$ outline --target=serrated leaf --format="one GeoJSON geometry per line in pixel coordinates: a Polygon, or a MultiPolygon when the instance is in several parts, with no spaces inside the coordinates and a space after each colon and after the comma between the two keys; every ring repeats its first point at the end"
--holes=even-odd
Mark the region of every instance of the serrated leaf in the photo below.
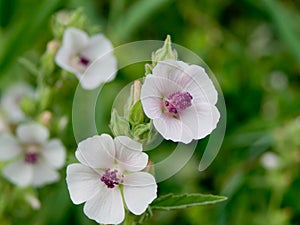
{"type": "Polygon", "coordinates": [[[193,193],[191,194],[185,194],[177,195],[171,194],[165,195],[153,201],[152,205],[151,203],[151,208],[155,210],[167,210],[180,209],[195,206],[205,205],[209,204],[213,204],[224,201],[228,198],[227,197],[208,194],[205,194],[193,193]]]}

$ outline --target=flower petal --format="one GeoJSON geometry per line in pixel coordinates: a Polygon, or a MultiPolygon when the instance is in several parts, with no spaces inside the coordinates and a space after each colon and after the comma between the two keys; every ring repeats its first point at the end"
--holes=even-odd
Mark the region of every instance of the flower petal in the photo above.
{"type": "Polygon", "coordinates": [[[1,104],[6,116],[7,116],[9,120],[15,123],[17,123],[25,119],[25,116],[23,112],[20,107],[20,102],[24,96],[28,96],[32,97],[34,96],[34,92],[32,88],[27,84],[22,82],[13,85],[6,91],[2,97],[1,104]]]}
{"type": "Polygon", "coordinates": [[[147,208],[150,203],[157,197],[157,185],[154,178],[151,174],[144,172],[136,172],[138,173],[133,173],[125,176],[124,181],[124,199],[127,206],[130,211],[135,214],[138,215],[142,214],[147,208]]]}
{"type": "Polygon", "coordinates": [[[49,135],[48,129],[42,125],[37,123],[31,122],[32,123],[23,124],[17,127],[16,133],[20,140],[25,143],[32,143],[43,144],[48,139],[49,135]]]}
{"type": "Polygon", "coordinates": [[[56,63],[61,67],[66,70],[73,73],[78,73],[78,71],[70,65],[70,58],[77,53],[78,53],[88,44],[89,38],[87,34],[83,31],[79,29],[72,27],[65,29],[61,48],[58,51],[55,58],[56,63]]]}
{"type": "Polygon", "coordinates": [[[52,168],[51,169],[50,165],[45,162],[40,162],[33,165],[33,178],[32,185],[36,187],[40,187],[50,183],[53,183],[59,180],[60,176],[59,173],[52,168]]]}
{"type": "Polygon", "coordinates": [[[79,143],[77,151],[75,153],[77,159],[83,164],[89,167],[94,168],[108,168],[112,167],[114,163],[115,153],[115,148],[113,140],[110,135],[104,134],[100,135],[102,136],[95,136],[88,138],[84,140],[79,143]]]}
{"type": "Polygon", "coordinates": [[[4,160],[3,161],[11,159],[20,154],[22,150],[21,149],[14,137],[10,134],[9,133],[5,133],[0,136],[0,160],[4,160]]]}
{"type": "Polygon", "coordinates": [[[49,164],[53,166],[55,168],[60,168],[64,165],[66,156],[66,151],[64,146],[60,140],[58,139],[52,139],[54,140],[50,140],[46,145],[44,145],[41,153],[45,158],[49,164]]]}
{"type": "Polygon", "coordinates": [[[188,68],[188,64],[185,63],[181,61],[179,61],[168,59],[170,60],[161,61],[160,60],[156,66],[155,66],[153,70],[153,74],[154,76],[158,76],[166,78],[169,80],[177,81],[175,80],[180,77],[184,70],[185,70],[188,68]]]}
{"type": "Polygon", "coordinates": [[[167,96],[171,93],[173,93],[179,90],[181,90],[181,87],[174,82],[174,81],[167,78],[156,76],[151,75],[147,75],[147,76],[141,89],[141,102],[145,113],[148,117],[152,119],[160,117],[162,113],[163,107],[163,98],[167,96]]]}
{"type": "Polygon", "coordinates": [[[97,194],[101,187],[104,186],[100,181],[100,174],[95,170],[81,164],[72,164],[67,167],[67,175],[66,179],[71,199],[72,200],[74,204],[80,204],[90,199],[97,194]]]}
{"type": "Polygon", "coordinates": [[[98,223],[103,224],[118,224],[122,222],[124,220],[125,216],[124,207],[121,194],[120,189],[117,187],[111,189],[104,187],[102,188],[98,192],[98,194],[91,199],[86,202],[84,206],[84,212],[90,219],[94,220],[98,223]]]}
{"type": "Polygon", "coordinates": [[[97,87],[103,83],[109,82],[115,78],[117,70],[117,61],[115,57],[112,53],[113,52],[109,52],[104,55],[102,55],[95,60],[85,71],[83,75],[79,77],[81,86],[85,89],[91,90],[97,87]]]}
{"type": "Polygon", "coordinates": [[[157,118],[153,120],[153,124],[156,130],[167,140],[171,140],[175,142],[182,142],[186,144],[192,141],[192,140],[194,136],[189,127],[184,124],[181,120],[164,114],[162,114],[161,118],[157,118]]]}
{"type": "Polygon", "coordinates": [[[116,148],[116,157],[118,164],[119,165],[121,169],[128,171],[134,172],[135,171],[139,171],[145,168],[147,164],[148,160],[148,155],[142,152],[142,144],[139,143],[125,136],[119,136],[114,139],[114,140],[116,148]]]}
{"type": "Polygon", "coordinates": [[[82,49],[81,54],[94,61],[95,60],[100,57],[112,51],[113,50],[113,46],[112,44],[104,35],[100,34],[97,34],[89,38],[89,41],[87,45],[82,49]]]}
{"type": "Polygon", "coordinates": [[[194,102],[194,107],[191,107],[187,109],[180,115],[180,119],[184,125],[190,129],[193,135],[192,138],[195,139],[199,139],[203,138],[212,132],[216,127],[220,117],[220,114],[216,106],[212,105],[208,103],[198,103],[194,102]]]}
{"type": "Polygon", "coordinates": [[[199,66],[195,65],[190,65],[184,72],[183,76],[185,77],[182,81],[183,88],[191,94],[194,98],[199,100],[203,102],[209,103],[214,105],[217,102],[218,94],[213,84],[213,83],[203,68],[199,66]]]}
{"type": "Polygon", "coordinates": [[[20,159],[20,160],[13,162],[9,164],[4,168],[3,173],[4,177],[5,177],[10,181],[15,184],[21,187],[25,187],[30,185],[32,183],[33,175],[33,170],[32,166],[24,162],[24,159],[20,159]]]}

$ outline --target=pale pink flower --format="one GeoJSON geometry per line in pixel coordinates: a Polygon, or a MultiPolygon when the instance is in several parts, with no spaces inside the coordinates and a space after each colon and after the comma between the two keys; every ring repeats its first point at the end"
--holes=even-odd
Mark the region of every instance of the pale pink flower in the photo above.
{"type": "Polygon", "coordinates": [[[142,214],[156,197],[157,187],[154,177],[149,173],[140,171],[146,167],[148,160],[148,155],[142,152],[142,145],[125,136],[118,136],[113,140],[107,133],[100,136],[96,136],[86,139],[79,143],[78,148],[75,154],[80,163],[72,164],[67,167],[67,178],[66,178],[71,199],[74,204],[80,204],[86,202],[84,206],[84,213],[90,218],[102,224],[120,224],[125,218],[124,203],[125,203],[129,211],[137,215],[142,214]]]}
{"type": "Polygon", "coordinates": [[[65,30],[63,38],[62,45],[58,51],[55,60],[58,65],[64,69],[76,75],[80,82],[81,86],[85,89],[93,89],[99,86],[100,84],[108,82],[114,79],[116,75],[117,67],[117,62],[115,57],[113,54],[113,47],[111,43],[105,36],[101,34],[97,34],[90,37],[85,32],[81,30],[76,28],[70,27],[65,30]]]}
{"type": "Polygon", "coordinates": [[[215,105],[217,101],[217,92],[211,80],[203,68],[197,65],[189,65],[181,61],[169,60],[159,62],[153,70],[152,74],[147,75],[141,90],[141,100],[145,114],[152,120],[155,128],[165,139],[177,142],[190,143],[193,139],[197,140],[203,138],[209,134],[215,129],[221,115],[215,105]]]}
{"type": "Polygon", "coordinates": [[[59,180],[59,174],[56,170],[62,167],[65,161],[65,149],[60,140],[56,139],[48,140],[49,134],[47,128],[37,123],[31,122],[18,126],[16,132],[16,137],[9,133],[5,133],[0,136],[0,161],[12,160],[3,170],[3,174],[8,180],[17,185],[22,187],[31,186],[38,187],[47,184],[55,182],[59,180]]]}

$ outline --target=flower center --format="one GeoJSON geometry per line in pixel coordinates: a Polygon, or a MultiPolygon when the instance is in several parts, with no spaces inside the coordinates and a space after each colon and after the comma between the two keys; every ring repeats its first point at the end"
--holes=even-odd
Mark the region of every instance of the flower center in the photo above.
{"type": "Polygon", "coordinates": [[[40,146],[35,144],[31,144],[27,146],[25,146],[24,150],[25,152],[24,161],[31,164],[35,164],[38,161],[39,157],[40,150],[40,146]]]}
{"type": "Polygon", "coordinates": [[[81,55],[79,58],[79,63],[84,66],[85,66],[85,67],[89,65],[90,61],[87,57],[81,55]]]}
{"type": "Polygon", "coordinates": [[[164,101],[164,105],[166,110],[168,110],[168,112],[174,115],[176,115],[192,105],[192,102],[191,102],[193,98],[189,92],[185,92],[177,91],[176,92],[169,94],[165,100],[164,101]]]}
{"type": "Polygon", "coordinates": [[[35,164],[37,162],[38,158],[38,154],[36,153],[29,152],[25,154],[25,160],[24,158],[25,162],[32,164],[35,164]]]}
{"type": "Polygon", "coordinates": [[[101,181],[106,184],[107,187],[109,188],[113,188],[117,185],[124,182],[123,181],[124,175],[121,175],[117,173],[120,172],[116,169],[112,170],[108,168],[107,168],[102,176],[100,180],[101,181]]]}

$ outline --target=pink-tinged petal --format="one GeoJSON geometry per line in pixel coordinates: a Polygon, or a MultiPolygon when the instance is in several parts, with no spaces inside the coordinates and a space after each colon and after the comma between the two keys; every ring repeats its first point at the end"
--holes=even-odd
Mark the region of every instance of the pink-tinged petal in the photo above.
{"type": "Polygon", "coordinates": [[[98,223],[103,224],[118,224],[122,222],[124,220],[125,216],[124,207],[121,194],[120,189],[117,187],[111,189],[104,187],[91,199],[86,202],[84,206],[84,212],[90,219],[94,220],[98,223]]]}
{"type": "Polygon", "coordinates": [[[18,144],[14,137],[10,134],[9,133],[5,133],[0,136],[0,160],[3,161],[11,159],[15,157],[22,152],[21,148],[18,144]]]}
{"type": "Polygon", "coordinates": [[[74,204],[80,204],[90,199],[95,196],[104,185],[100,180],[100,174],[95,170],[81,164],[72,164],[67,167],[67,174],[66,179],[71,199],[72,200],[74,204]]]}
{"type": "Polygon", "coordinates": [[[39,187],[43,186],[47,184],[53,183],[58,181],[60,177],[59,173],[52,168],[51,169],[50,165],[45,162],[42,161],[33,165],[32,164],[33,170],[33,174],[32,185],[35,187],[39,187]]]}
{"type": "Polygon", "coordinates": [[[20,159],[20,160],[13,162],[5,167],[3,171],[3,175],[10,181],[15,184],[21,187],[25,187],[28,186],[32,184],[33,176],[33,170],[32,165],[25,163],[23,159],[20,159]]]}
{"type": "Polygon", "coordinates": [[[157,185],[154,178],[151,174],[144,172],[136,172],[138,173],[133,173],[125,176],[124,181],[124,199],[127,206],[130,211],[136,215],[140,215],[141,214],[146,210],[148,206],[157,196],[157,185]]]}
{"type": "Polygon", "coordinates": [[[190,129],[193,134],[193,139],[199,139],[203,138],[211,133],[216,127],[220,117],[220,114],[216,106],[206,103],[198,103],[194,102],[194,106],[191,107],[187,109],[180,115],[180,119],[182,122],[184,124],[190,129]]]}
{"type": "Polygon", "coordinates": [[[78,52],[79,54],[81,50],[87,45],[89,41],[89,37],[88,36],[85,32],[81,30],[76,28],[70,27],[65,30],[64,34],[61,48],[58,51],[56,55],[55,60],[58,65],[64,69],[68,71],[76,74],[78,72],[76,68],[72,67],[70,64],[70,58],[74,57],[78,52]]]}
{"type": "Polygon", "coordinates": [[[60,140],[58,139],[52,139],[54,140],[50,140],[47,144],[44,145],[41,153],[50,165],[51,165],[55,168],[60,168],[64,165],[66,156],[66,151],[64,146],[60,140]]]}
{"type": "Polygon", "coordinates": [[[32,123],[23,124],[17,127],[17,128],[16,132],[18,137],[23,143],[27,143],[32,144],[32,143],[41,144],[46,143],[44,142],[48,139],[49,135],[48,129],[42,125],[37,123],[31,122],[32,123]]]}
{"type": "Polygon", "coordinates": [[[114,55],[110,52],[97,58],[85,71],[82,75],[83,76],[77,77],[80,79],[80,83],[83,88],[86,89],[90,90],[96,88],[102,84],[102,83],[106,83],[114,79],[116,75],[117,69],[117,61],[114,55]]]}
{"type": "Polygon", "coordinates": [[[133,172],[135,171],[139,171],[145,168],[147,164],[148,160],[148,155],[142,152],[142,144],[135,141],[125,136],[119,136],[114,139],[116,150],[116,157],[118,164],[122,170],[130,171],[133,172]]]}
{"type": "Polygon", "coordinates": [[[162,98],[167,96],[168,94],[181,90],[181,88],[177,83],[172,80],[168,78],[158,76],[148,75],[147,75],[141,89],[141,99],[143,102],[143,99],[150,97],[155,97],[162,98]]]}
{"type": "Polygon", "coordinates": [[[77,159],[83,164],[89,167],[94,168],[110,168],[112,167],[114,163],[115,153],[115,148],[113,140],[110,136],[106,134],[102,134],[101,136],[96,135],[96,136],[91,137],[84,140],[79,143],[77,151],[75,153],[77,159]]]}
{"type": "Polygon", "coordinates": [[[167,140],[171,140],[175,142],[182,142],[186,144],[192,141],[193,139],[193,134],[188,126],[185,125],[181,120],[165,114],[163,114],[161,118],[157,118],[153,120],[153,124],[156,130],[167,140]]]}
{"type": "Polygon", "coordinates": [[[159,61],[157,65],[154,67],[153,71],[153,75],[163,77],[173,81],[176,81],[177,78],[180,77],[184,70],[188,68],[188,64],[185,63],[181,61],[179,61],[168,59],[170,60],[160,61],[159,61]]]}
{"type": "Polygon", "coordinates": [[[173,81],[163,77],[148,75],[145,80],[143,86],[142,84],[141,93],[141,97],[140,97],[144,112],[149,118],[154,119],[160,117],[161,117],[163,109],[163,98],[167,97],[170,93],[173,93],[179,90],[181,90],[181,87],[179,86],[173,81]]]}
{"type": "Polygon", "coordinates": [[[195,100],[199,100],[203,102],[209,103],[213,105],[217,103],[218,94],[215,88],[213,83],[203,68],[199,66],[195,65],[190,65],[184,72],[184,74],[182,74],[182,78],[181,83],[184,89],[185,90],[189,92],[193,97],[195,100]]]}
{"type": "Polygon", "coordinates": [[[91,37],[90,38],[88,44],[82,49],[81,54],[94,61],[95,60],[101,56],[113,51],[113,47],[112,43],[103,35],[101,34],[97,34],[91,37]]]}

